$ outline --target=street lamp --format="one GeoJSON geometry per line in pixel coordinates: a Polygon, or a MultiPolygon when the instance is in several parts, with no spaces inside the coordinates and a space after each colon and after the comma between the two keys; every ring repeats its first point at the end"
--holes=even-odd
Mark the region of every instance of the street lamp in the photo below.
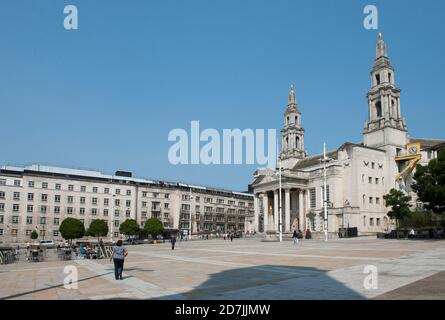
{"type": "MultiPolygon", "coordinates": [[[[281,159],[279,155],[278,157],[278,168],[279,166],[278,173],[276,170],[275,174],[278,174],[279,178],[279,194],[278,198],[279,206],[279,215],[278,219],[279,223],[279,242],[282,242],[282,198],[281,200],[282,194],[282,174],[281,159]]],[[[277,156],[278,154],[278,141],[277,143],[277,156]]]]}
{"type": "Polygon", "coordinates": [[[323,159],[321,160],[323,163],[323,198],[324,218],[324,223],[325,241],[328,241],[328,223],[327,204],[327,184],[326,179],[327,181],[326,174],[326,162],[331,161],[332,159],[326,157],[326,143],[324,143],[323,146],[323,159]]]}
{"type": "Polygon", "coordinates": [[[192,193],[192,189],[190,186],[189,195],[190,202],[189,213],[189,237],[188,237],[191,241],[192,229],[192,200],[193,198],[192,193]]]}

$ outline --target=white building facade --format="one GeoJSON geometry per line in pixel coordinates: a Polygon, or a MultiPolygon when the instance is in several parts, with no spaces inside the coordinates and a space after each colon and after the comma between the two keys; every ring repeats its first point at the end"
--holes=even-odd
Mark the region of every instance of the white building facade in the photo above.
{"type": "Polygon", "coordinates": [[[108,238],[122,238],[118,228],[127,219],[134,219],[142,228],[148,218],[158,218],[166,228],[177,229],[188,235],[191,226],[192,235],[213,234],[231,232],[243,233],[253,231],[253,198],[251,194],[172,182],[133,178],[130,173],[116,173],[116,175],[107,175],[99,172],[34,165],[26,167],[14,167],[6,166],[0,167],[0,243],[28,242],[33,229],[37,231],[40,239],[62,240],[58,227],[65,218],[70,217],[80,219],[87,229],[93,219],[106,220],[109,226],[108,238]]]}
{"type": "Polygon", "coordinates": [[[438,155],[433,146],[443,144],[443,140],[410,139],[405,121],[401,112],[400,89],[396,88],[395,73],[388,56],[386,46],[380,33],[376,48],[376,58],[371,71],[371,88],[367,95],[368,101],[367,119],[364,127],[362,143],[344,143],[338,149],[328,152],[324,161],[322,155],[309,157],[304,147],[304,130],[302,126],[302,115],[292,85],[284,118],[284,124],[281,134],[282,193],[280,198],[277,170],[257,170],[254,174],[254,180],[250,187],[254,194],[255,220],[255,231],[272,234],[279,232],[279,201],[281,197],[282,229],[283,233],[290,233],[294,230],[321,232],[325,229],[324,206],[325,201],[328,208],[327,221],[328,232],[333,236],[338,236],[340,228],[357,228],[359,235],[373,234],[391,229],[393,224],[387,215],[388,209],[385,205],[383,197],[392,188],[404,190],[411,195],[412,170],[403,170],[411,164],[426,164],[438,155]],[[323,165],[326,163],[326,200],[323,195],[324,177],[323,165]]]}

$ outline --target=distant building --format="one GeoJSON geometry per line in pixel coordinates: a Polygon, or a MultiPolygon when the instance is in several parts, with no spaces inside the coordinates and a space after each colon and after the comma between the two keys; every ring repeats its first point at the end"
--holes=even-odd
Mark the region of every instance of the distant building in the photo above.
{"type": "MultiPolygon", "coordinates": [[[[284,126],[281,133],[282,191],[282,223],[284,232],[291,232],[296,229],[320,232],[324,230],[324,199],[328,208],[328,231],[334,235],[338,234],[339,228],[357,227],[359,234],[371,234],[390,229],[392,222],[388,217],[383,197],[392,188],[402,189],[411,194],[412,171],[417,163],[426,164],[437,155],[438,148],[443,148],[445,140],[409,139],[406,121],[401,114],[400,89],[396,87],[395,72],[388,57],[387,49],[380,33],[376,48],[376,58],[371,71],[371,88],[367,95],[368,103],[368,118],[365,123],[362,144],[346,142],[338,148],[327,153],[327,173],[326,200],[323,196],[323,155],[308,156],[304,146],[304,130],[302,126],[302,114],[296,99],[294,88],[291,87],[287,107],[284,114],[284,126]]],[[[255,220],[255,230],[262,232],[269,231],[273,233],[279,231],[279,191],[278,176],[274,170],[266,169],[254,172],[254,180],[250,187],[254,194],[255,220]]]]}
{"type": "Polygon", "coordinates": [[[61,222],[68,217],[79,218],[87,228],[93,219],[103,219],[108,222],[110,231],[108,238],[112,235],[114,239],[120,238],[119,225],[127,219],[135,219],[142,228],[146,220],[153,217],[158,218],[166,228],[176,228],[188,234],[190,227],[190,212],[192,219],[192,234],[197,235],[207,233],[240,232],[253,231],[253,196],[250,194],[180,183],[133,178],[131,172],[116,172],[116,175],[107,175],[99,172],[34,165],[26,167],[14,167],[6,166],[0,167],[0,242],[25,242],[30,240],[31,231],[36,230],[40,238],[61,240],[58,229],[61,222]],[[192,196],[190,200],[190,189],[192,196]]]}

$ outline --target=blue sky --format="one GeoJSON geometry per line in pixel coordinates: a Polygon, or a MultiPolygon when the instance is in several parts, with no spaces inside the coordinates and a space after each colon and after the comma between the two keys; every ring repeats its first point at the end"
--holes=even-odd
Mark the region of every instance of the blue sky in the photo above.
{"type": "Polygon", "coordinates": [[[370,87],[370,69],[373,62],[378,31],[382,31],[396,74],[397,85],[402,89],[401,106],[411,137],[443,138],[445,53],[444,23],[445,1],[286,1],[180,0],[86,1],[10,1],[2,0],[0,4],[0,164],[24,165],[34,163],[94,169],[109,173],[119,169],[130,170],[137,176],[180,181],[246,191],[256,165],[170,165],[167,155],[172,143],[167,140],[169,131],[174,128],[190,129],[190,121],[199,120],[202,129],[247,128],[281,128],[290,84],[294,84],[305,130],[305,145],[311,155],[321,153],[323,140],[332,150],[346,141],[361,142],[363,125],[367,115],[366,94],[370,87]],[[77,5],[79,12],[79,30],[69,32],[63,28],[63,7],[69,4],[77,5]],[[369,3],[379,8],[379,30],[365,30],[363,9],[369,3]]]}

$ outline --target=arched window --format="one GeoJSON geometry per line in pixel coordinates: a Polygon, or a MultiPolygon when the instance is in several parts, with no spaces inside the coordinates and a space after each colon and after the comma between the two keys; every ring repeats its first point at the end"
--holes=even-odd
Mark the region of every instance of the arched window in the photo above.
{"type": "Polygon", "coordinates": [[[298,124],[298,116],[295,116],[295,124],[298,124]]]}
{"type": "Polygon", "coordinates": [[[382,116],[382,111],[381,102],[379,101],[377,101],[375,105],[376,110],[376,114],[377,118],[383,117],[382,116]]]}
{"type": "Polygon", "coordinates": [[[388,74],[388,79],[389,83],[392,83],[391,79],[392,75],[390,71],[388,74]]]}
{"type": "Polygon", "coordinates": [[[289,122],[289,115],[286,120],[286,123],[288,126],[289,122]]]}
{"type": "Polygon", "coordinates": [[[379,85],[380,83],[380,74],[376,74],[375,76],[376,80],[376,84],[379,85]]]}
{"type": "Polygon", "coordinates": [[[295,146],[298,150],[300,146],[300,140],[298,136],[297,136],[295,140],[295,146]]]}
{"type": "Polygon", "coordinates": [[[286,143],[285,147],[288,148],[289,144],[289,139],[290,138],[286,137],[286,143]]]}

